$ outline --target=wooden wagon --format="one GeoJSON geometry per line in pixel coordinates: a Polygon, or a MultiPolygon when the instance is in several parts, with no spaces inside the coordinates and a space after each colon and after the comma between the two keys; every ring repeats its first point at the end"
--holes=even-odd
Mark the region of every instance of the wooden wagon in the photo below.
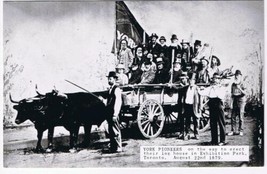
{"type": "MultiPolygon", "coordinates": [[[[121,87],[122,91],[122,96],[123,102],[121,110],[121,114],[120,118],[126,125],[130,122],[137,123],[139,129],[142,135],[146,138],[154,138],[160,135],[162,131],[164,126],[176,125],[177,120],[178,116],[178,104],[177,106],[178,95],[177,88],[175,89],[171,86],[167,84],[138,84],[136,85],[130,85],[121,87]]],[[[209,126],[209,112],[205,98],[201,98],[200,103],[194,103],[198,109],[199,125],[199,131],[205,131],[209,126]]]]}

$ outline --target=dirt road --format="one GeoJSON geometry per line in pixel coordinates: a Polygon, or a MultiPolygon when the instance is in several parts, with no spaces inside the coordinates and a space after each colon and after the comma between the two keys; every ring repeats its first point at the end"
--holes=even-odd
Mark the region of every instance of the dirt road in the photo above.
{"type": "MultiPolygon", "coordinates": [[[[3,156],[4,158],[4,167],[11,168],[15,168],[19,167],[26,168],[40,167],[45,168],[66,167],[70,168],[97,167],[216,167],[233,167],[242,165],[257,166],[259,165],[261,159],[258,159],[255,142],[253,138],[256,120],[251,117],[245,117],[245,127],[244,136],[227,136],[228,145],[245,145],[249,146],[250,152],[250,160],[248,163],[238,162],[140,162],[140,146],[185,146],[189,145],[194,146],[198,146],[210,141],[210,131],[207,131],[200,134],[200,140],[195,140],[191,139],[187,141],[177,139],[177,133],[166,133],[155,139],[147,140],[139,138],[134,138],[134,136],[124,136],[123,143],[123,152],[118,154],[103,154],[101,150],[108,142],[98,142],[93,144],[91,148],[85,149],[81,149],[76,153],[71,153],[67,152],[67,147],[57,147],[54,152],[50,153],[38,154],[34,153],[32,149],[20,149],[13,151],[5,151],[3,156]]],[[[229,123],[230,119],[227,119],[227,123],[226,130],[229,131],[230,127],[229,123]]]]}

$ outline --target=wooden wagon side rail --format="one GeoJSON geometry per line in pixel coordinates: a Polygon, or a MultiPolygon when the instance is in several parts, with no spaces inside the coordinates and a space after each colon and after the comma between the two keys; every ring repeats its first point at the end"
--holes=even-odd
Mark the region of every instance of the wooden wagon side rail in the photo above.
{"type": "MultiPolygon", "coordinates": [[[[130,84],[122,86],[120,86],[121,89],[134,88],[139,88],[152,87],[156,88],[169,87],[175,87],[180,88],[184,87],[180,85],[182,84],[172,83],[168,83],[164,84],[130,84]]],[[[212,84],[208,83],[198,83],[195,85],[200,86],[209,86],[212,84]]]]}

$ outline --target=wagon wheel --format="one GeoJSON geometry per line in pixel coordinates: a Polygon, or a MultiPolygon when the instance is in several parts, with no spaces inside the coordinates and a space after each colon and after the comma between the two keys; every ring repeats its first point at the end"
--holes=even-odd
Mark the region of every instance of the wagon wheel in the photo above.
{"type": "Polygon", "coordinates": [[[165,114],[165,124],[170,124],[168,125],[175,124],[177,122],[178,114],[178,113],[171,110],[171,108],[169,109],[170,108],[164,110],[165,114]]]}
{"type": "Polygon", "coordinates": [[[205,108],[204,107],[201,113],[202,117],[200,117],[199,122],[199,131],[202,132],[203,132],[209,129],[210,127],[210,121],[209,114],[209,110],[205,108]]]}
{"type": "Polygon", "coordinates": [[[137,123],[140,131],[142,135],[146,138],[154,138],[158,136],[161,132],[163,128],[164,124],[164,120],[165,120],[163,108],[160,104],[160,103],[153,99],[150,99],[143,102],[138,111],[137,118],[137,123]]]}
{"type": "Polygon", "coordinates": [[[199,122],[198,127],[199,125],[199,131],[202,132],[203,132],[209,129],[210,127],[209,109],[209,108],[207,104],[208,100],[207,101],[207,97],[200,97],[200,103],[193,103],[196,104],[197,109],[197,113],[196,114],[199,118],[199,122]]]}
{"type": "Polygon", "coordinates": [[[171,133],[176,132],[179,127],[178,126],[177,120],[178,118],[178,114],[173,108],[169,107],[164,107],[165,119],[165,126],[163,131],[165,132],[163,133],[167,133],[166,136],[169,136],[168,132],[169,133],[171,133]]]}

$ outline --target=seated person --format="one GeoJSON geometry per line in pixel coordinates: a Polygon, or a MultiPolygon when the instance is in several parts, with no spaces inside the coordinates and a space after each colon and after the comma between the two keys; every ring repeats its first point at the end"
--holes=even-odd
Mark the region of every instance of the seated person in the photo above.
{"type": "Polygon", "coordinates": [[[164,65],[164,69],[167,71],[169,71],[171,67],[171,60],[170,62],[169,58],[166,57],[164,53],[160,53],[160,56],[159,57],[163,59],[164,65]]]}
{"type": "Polygon", "coordinates": [[[206,83],[206,84],[210,82],[210,80],[208,68],[209,61],[207,59],[203,58],[202,60],[201,58],[201,66],[199,70],[197,72],[196,79],[196,83],[206,83]]]}
{"type": "Polygon", "coordinates": [[[208,68],[210,78],[211,76],[212,78],[214,73],[220,74],[220,70],[219,67],[221,63],[220,64],[220,59],[216,56],[212,55],[211,62],[211,66],[212,67],[208,68]]]}
{"type": "Polygon", "coordinates": [[[198,66],[199,66],[200,62],[200,60],[203,56],[203,52],[205,48],[206,48],[204,44],[204,48],[203,46],[204,49],[202,49],[202,45],[200,40],[195,40],[195,41],[192,54],[191,55],[192,68],[195,72],[196,71],[198,66]]]}
{"type": "Polygon", "coordinates": [[[144,84],[149,84],[153,83],[155,76],[155,72],[152,66],[152,62],[150,60],[146,60],[144,63],[144,68],[141,78],[141,82],[139,83],[144,84]]]}
{"type": "Polygon", "coordinates": [[[161,36],[159,40],[159,43],[161,47],[160,48],[159,54],[160,52],[160,54],[163,53],[165,57],[166,55],[167,57],[167,52],[168,46],[166,44],[166,38],[163,36],[161,36]]]}
{"type": "MultiPolygon", "coordinates": [[[[148,53],[147,56],[144,61],[150,61],[151,63],[152,70],[156,72],[157,68],[156,64],[155,63],[154,61],[153,63],[153,55],[150,53],[148,53]]],[[[145,67],[145,66],[144,62],[141,67],[141,70],[144,71],[145,67]]]]}
{"type": "Polygon", "coordinates": [[[180,79],[180,77],[183,72],[181,69],[181,65],[182,59],[178,58],[176,58],[173,63],[173,71],[171,72],[173,76],[171,77],[173,78],[168,81],[171,83],[178,83],[180,79]]]}
{"type": "Polygon", "coordinates": [[[181,56],[182,58],[185,62],[186,66],[191,66],[191,64],[190,55],[191,55],[193,51],[191,46],[190,45],[189,41],[182,40],[181,45],[182,45],[181,56]]]}
{"type": "MultiPolygon", "coordinates": [[[[188,86],[188,73],[186,72],[182,72],[180,76],[179,75],[179,80],[173,84],[169,83],[168,82],[168,86],[170,87],[170,89],[178,90],[178,92],[181,88],[182,87],[188,86]]],[[[179,97],[179,92],[178,95],[179,97]]]]}
{"type": "Polygon", "coordinates": [[[133,63],[139,64],[138,65],[140,68],[142,64],[143,63],[145,58],[143,54],[143,50],[142,46],[138,46],[136,49],[134,61],[133,59],[133,63]]]}
{"type": "Polygon", "coordinates": [[[136,84],[140,83],[142,74],[142,71],[140,67],[139,68],[139,64],[135,63],[133,63],[130,71],[130,75],[129,84],[136,84]]]}
{"type": "Polygon", "coordinates": [[[160,57],[156,59],[157,63],[157,70],[155,76],[154,83],[157,84],[163,83],[167,83],[169,78],[169,74],[164,67],[165,63],[164,63],[162,58],[160,57]]]}
{"type": "Polygon", "coordinates": [[[116,82],[118,86],[120,86],[127,85],[129,80],[128,79],[127,75],[125,74],[124,73],[124,65],[122,64],[118,64],[116,68],[117,76],[118,77],[116,82]]]}

